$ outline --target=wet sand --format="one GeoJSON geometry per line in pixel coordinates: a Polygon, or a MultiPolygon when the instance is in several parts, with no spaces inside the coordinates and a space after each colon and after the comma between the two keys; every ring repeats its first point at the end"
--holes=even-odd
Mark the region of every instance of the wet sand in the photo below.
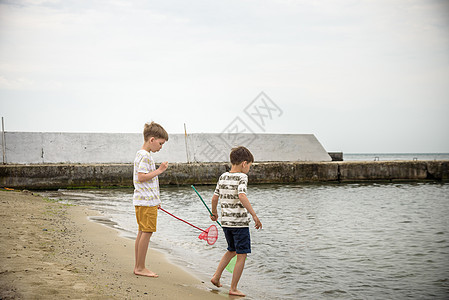
{"type": "Polygon", "coordinates": [[[25,191],[9,191],[2,189],[0,193],[0,299],[59,299],[63,298],[80,299],[136,299],[140,298],[171,299],[227,299],[226,291],[215,291],[208,282],[203,282],[183,269],[169,262],[163,254],[150,248],[147,257],[147,267],[158,274],[160,278],[149,278],[137,276],[132,273],[134,265],[134,241],[120,236],[116,230],[88,220],[88,216],[99,215],[84,207],[61,204],[25,191]]]}

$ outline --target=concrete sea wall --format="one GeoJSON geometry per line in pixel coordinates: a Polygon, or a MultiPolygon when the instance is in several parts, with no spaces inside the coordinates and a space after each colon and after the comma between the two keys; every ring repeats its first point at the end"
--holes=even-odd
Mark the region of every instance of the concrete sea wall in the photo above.
{"type": "MultiPolygon", "coordinates": [[[[156,162],[166,161],[174,163],[209,162],[228,162],[231,148],[240,145],[248,147],[254,155],[255,159],[260,162],[269,161],[332,161],[331,157],[313,134],[263,134],[225,133],[217,134],[196,133],[187,135],[181,134],[169,134],[169,141],[165,143],[161,151],[152,155],[156,162]]],[[[138,150],[143,146],[143,134],[123,133],[62,133],[40,132],[5,132],[5,164],[51,164],[58,163],[71,164],[124,163],[132,163],[138,150]]]]}
{"type": "MultiPolygon", "coordinates": [[[[254,163],[249,174],[250,184],[265,183],[300,183],[353,182],[368,182],[372,181],[381,182],[416,181],[449,181],[449,161],[392,161],[390,162],[277,162],[254,163]]],[[[0,186],[21,189],[48,189],[96,187],[100,188],[119,187],[132,187],[132,176],[133,168],[131,164],[43,164],[39,165],[0,165],[0,186]]],[[[159,177],[161,184],[173,185],[192,184],[215,184],[219,176],[230,168],[229,163],[172,163],[166,172],[159,177]]]]}

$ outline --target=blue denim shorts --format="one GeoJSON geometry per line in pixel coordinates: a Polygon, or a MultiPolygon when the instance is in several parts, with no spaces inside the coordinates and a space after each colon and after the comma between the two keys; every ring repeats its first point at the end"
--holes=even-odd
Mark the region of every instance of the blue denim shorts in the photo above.
{"type": "Polygon", "coordinates": [[[223,231],[225,235],[228,245],[227,251],[236,251],[237,254],[251,253],[251,247],[250,234],[249,227],[242,227],[238,228],[228,227],[223,227],[223,231]]]}

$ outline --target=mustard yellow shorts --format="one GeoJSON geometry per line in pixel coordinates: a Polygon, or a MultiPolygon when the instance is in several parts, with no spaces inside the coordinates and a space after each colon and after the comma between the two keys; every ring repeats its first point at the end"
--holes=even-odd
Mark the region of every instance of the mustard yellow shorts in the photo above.
{"type": "Polygon", "coordinates": [[[135,206],[136,218],[139,229],[139,231],[146,232],[156,232],[157,218],[158,206],[150,206],[152,207],[144,206],[135,206]]]}

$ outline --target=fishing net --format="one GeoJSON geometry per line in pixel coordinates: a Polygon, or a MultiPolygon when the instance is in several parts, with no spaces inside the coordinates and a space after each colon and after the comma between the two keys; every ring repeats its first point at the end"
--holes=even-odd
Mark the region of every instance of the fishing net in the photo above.
{"type": "Polygon", "coordinates": [[[161,210],[175,218],[199,230],[203,232],[199,235],[199,239],[206,240],[209,245],[213,245],[216,241],[218,237],[218,231],[216,226],[215,225],[211,225],[210,227],[205,230],[202,229],[178,217],[172,214],[164,209],[160,207],[157,207],[161,210]]]}
{"type": "Polygon", "coordinates": [[[199,235],[199,239],[206,240],[209,245],[212,245],[217,241],[218,237],[218,231],[216,226],[215,225],[211,225],[210,227],[205,230],[199,235]]]}

